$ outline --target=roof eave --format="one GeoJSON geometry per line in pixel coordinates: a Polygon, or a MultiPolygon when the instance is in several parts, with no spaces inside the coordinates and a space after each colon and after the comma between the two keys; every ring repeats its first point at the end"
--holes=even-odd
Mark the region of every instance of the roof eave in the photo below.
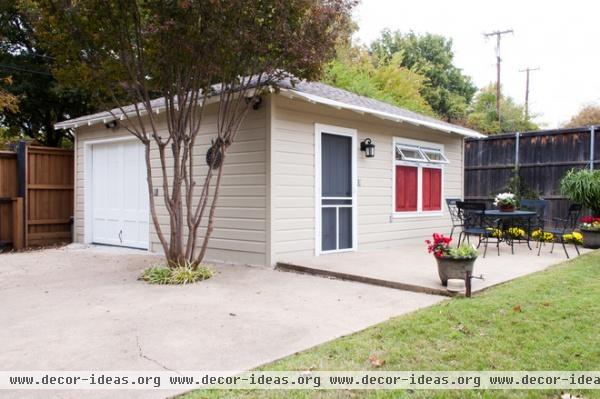
{"type": "MultiPolygon", "coordinates": [[[[289,98],[299,98],[310,103],[325,105],[339,110],[343,109],[352,111],[362,115],[367,114],[386,120],[390,120],[399,123],[408,123],[417,126],[421,126],[447,133],[454,133],[465,137],[480,138],[486,136],[473,130],[463,128],[458,126],[432,122],[393,114],[355,105],[292,89],[281,88],[279,93],[289,98]]],[[[107,116],[106,114],[99,116],[91,115],[87,118],[63,121],[54,125],[55,129],[75,129],[84,126],[89,126],[101,123],[105,124],[115,120],[121,120],[138,115],[134,109],[125,114],[120,111],[113,110],[114,115],[107,116]]],[[[153,111],[157,114],[166,108],[163,105],[153,107],[153,111]]],[[[209,103],[216,102],[220,99],[217,95],[208,100],[209,103]]],[[[146,115],[146,110],[140,110],[140,115],[146,115]]]]}
{"type": "Polygon", "coordinates": [[[417,126],[421,126],[448,133],[452,133],[467,137],[478,138],[485,137],[485,135],[469,129],[462,128],[458,126],[450,126],[445,124],[426,121],[397,115],[364,107],[354,105],[299,91],[291,89],[281,89],[280,93],[289,98],[299,98],[305,101],[315,104],[323,104],[338,109],[344,109],[363,114],[368,114],[386,120],[390,120],[399,123],[408,123],[417,126]]]}

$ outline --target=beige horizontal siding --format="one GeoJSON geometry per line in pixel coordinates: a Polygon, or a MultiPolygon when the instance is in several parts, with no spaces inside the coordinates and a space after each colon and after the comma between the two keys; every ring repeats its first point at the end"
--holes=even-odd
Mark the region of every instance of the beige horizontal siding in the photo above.
{"type": "MultiPolygon", "coordinates": [[[[216,211],[215,229],[209,244],[207,259],[212,260],[245,264],[262,265],[266,264],[266,194],[267,190],[266,167],[266,115],[265,106],[260,109],[249,113],[226,157],[218,205],[216,211]]],[[[84,242],[85,205],[84,192],[84,146],[86,141],[129,135],[124,129],[108,130],[103,124],[77,129],[76,144],[75,233],[76,242],[84,242]]],[[[196,168],[195,173],[197,182],[202,183],[207,171],[205,164],[205,154],[216,134],[216,105],[212,105],[206,111],[201,129],[196,141],[193,164],[196,168]]],[[[159,154],[154,148],[151,154],[151,163],[154,187],[160,189],[160,195],[155,197],[159,222],[162,231],[167,235],[169,230],[169,219],[163,200],[162,184],[159,154]]],[[[150,221],[150,250],[158,252],[163,252],[154,227],[150,221]]],[[[167,137],[166,124],[163,118],[159,118],[159,129],[162,133],[163,137],[167,137]]],[[[204,220],[198,237],[203,235],[206,222],[204,220]]],[[[198,187],[194,199],[198,198],[201,188],[198,187]]],[[[167,165],[172,166],[172,158],[167,158],[167,165]]],[[[172,170],[168,169],[167,176],[172,177],[172,170]]]]}
{"type": "Polygon", "coordinates": [[[318,123],[356,129],[358,133],[358,143],[369,136],[376,145],[376,157],[366,160],[357,147],[358,199],[358,249],[389,247],[407,240],[423,240],[435,231],[446,232],[450,229],[450,219],[444,204],[444,216],[401,218],[392,218],[393,190],[392,177],[393,137],[400,137],[443,144],[450,163],[444,166],[444,198],[461,197],[463,184],[462,137],[417,127],[409,124],[399,124],[351,112],[276,96],[273,102],[271,122],[272,167],[271,178],[273,183],[271,204],[272,208],[272,226],[273,236],[272,249],[274,261],[301,256],[313,256],[315,249],[315,204],[314,125],[318,123]]]}

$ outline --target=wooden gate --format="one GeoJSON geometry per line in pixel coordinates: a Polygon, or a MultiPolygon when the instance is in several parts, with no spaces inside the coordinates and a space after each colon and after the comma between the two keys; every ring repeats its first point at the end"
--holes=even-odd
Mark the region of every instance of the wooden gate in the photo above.
{"type": "Polygon", "coordinates": [[[0,151],[0,249],[8,245],[18,249],[24,247],[23,212],[23,199],[18,196],[19,185],[18,182],[18,172],[17,153],[8,151],[0,151]]]}
{"type": "Polygon", "coordinates": [[[74,179],[73,150],[45,147],[25,146],[26,158],[25,169],[25,198],[26,218],[25,241],[27,246],[47,245],[59,242],[71,242],[71,218],[73,214],[73,199],[74,179]]]}
{"type": "Polygon", "coordinates": [[[0,248],[9,245],[15,249],[31,246],[49,245],[55,243],[72,242],[71,231],[73,210],[74,162],[72,150],[33,146],[21,141],[15,151],[0,151],[0,248]]]}

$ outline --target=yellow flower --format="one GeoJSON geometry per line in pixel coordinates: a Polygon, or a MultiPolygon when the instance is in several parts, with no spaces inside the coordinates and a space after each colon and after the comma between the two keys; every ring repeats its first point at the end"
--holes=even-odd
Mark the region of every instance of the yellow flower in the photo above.
{"type": "Polygon", "coordinates": [[[551,242],[555,239],[552,233],[547,232],[541,233],[543,232],[539,229],[532,232],[532,239],[536,241],[547,242],[551,242]]]}
{"type": "Polygon", "coordinates": [[[577,232],[572,232],[574,233],[562,235],[565,242],[573,243],[578,245],[582,245],[583,243],[583,237],[581,233],[577,232]]]}
{"type": "Polygon", "coordinates": [[[486,228],[486,230],[494,232],[492,233],[492,237],[497,238],[502,238],[503,234],[501,230],[494,228],[486,228]]]}
{"type": "Polygon", "coordinates": [[[524,238],[526,234],[524,230],[520,228],[514,227],[508,229],[508,232],[511,238],[516,239],[520,239],[524,238]]]}

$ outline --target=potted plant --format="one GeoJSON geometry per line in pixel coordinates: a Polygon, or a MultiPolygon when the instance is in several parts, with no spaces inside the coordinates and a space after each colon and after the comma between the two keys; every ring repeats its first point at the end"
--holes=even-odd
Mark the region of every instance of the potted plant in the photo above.
{"type": "Polygon", "coordinates": [[[600,214],[600,170],[590,171],[592,170],[573,170],[567,172],[565,176],[561,179],[560,188],[562,193],[572,201],[590,209],[592,213],[591,217],[585,218],[579,227],[583,235],[583,246],[587,248],[600,248],[600,214]]]}
{"type": "Polygon", "coordinates": [[[494,204],[501,212],[513,212],[517,205],[517,200],[515,194],[509,192],[501,193],[496,195],[495,199],[494,204]]]}
{"type": "Polygon", "coordinates": [[[582,233],[583,237],[583,246],[586,248],[596,249],[600,248],[600,217],[587,216],[581,219],[581,224],[579,225],[579,229],[582,233]]]}
{"type": "Polygon", "coordinates": [[[468,244],[463,244],[458,247],[451,247],[452,238],[444,236],[437,233],[433,233],[433,240],[425,240],[428,247],[428,252],[433,254],[437,262],[438,272],[442,285],[447,286],[448,279],[461,279],[466,280],[466,272],[473,272],[474,264],[478,254],[476,248],[468,244]]]}

